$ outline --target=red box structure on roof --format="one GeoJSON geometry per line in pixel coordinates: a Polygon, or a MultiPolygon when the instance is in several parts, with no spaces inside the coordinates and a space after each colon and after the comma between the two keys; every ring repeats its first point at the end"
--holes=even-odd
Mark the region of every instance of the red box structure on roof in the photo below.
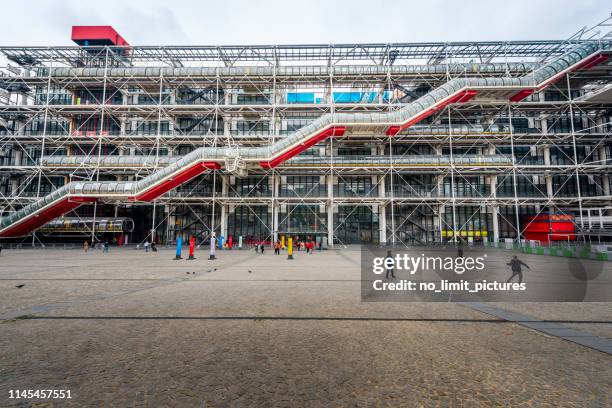
{"type": "Polygon", "coordinates": [[[112,26],[73,26],[71,38],[74,42],[81,46],[102,45],[129,46],[129,43],[120,35],[116,31],[112,26]]]}

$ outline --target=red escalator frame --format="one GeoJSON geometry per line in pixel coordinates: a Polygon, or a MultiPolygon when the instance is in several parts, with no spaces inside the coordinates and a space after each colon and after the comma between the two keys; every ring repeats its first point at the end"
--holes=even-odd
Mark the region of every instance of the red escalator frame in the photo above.
{"type": "Polygon", "coordinates": [[[97,198],[89,197],[66,197],[42,209],[40,213],[34,215],[26,218],[21,222],[17,223],[0,233],[0,237],[13,237],[25,235],[31,231],[36,229],[52,220],[65,214],[70,211],[75,209],[85,203],[91,202],[95,202],[97,198]]]}
{"type": "Polygon", "coordinates": [[[346,129],[346,127],[340,126],[334,126],[324,130],[305,141],[283,153],[277,157],[267,161],[260,161],[260,166],[265,169],[269,169],[277,167],[280,164],[304,151],[321,141],[333,136],[343,136],[346,129]]]}
{"type": "MultiPolygon", "coordinates": [[[[546,88],[556,82],[564,76],[567,72],[561,72],[549,79],[541,85],[536,88],[527,88],[519,91],[508,99],[512,102],[519,102],[535,92],[540,91],[546,88]]],[[[576,66],[569,70],[569,72],[573,72],[581,70],[588,70],[596,66],[609,59],[609,54],[597,53],[577,64],[576,66]]]]}
{"type": "Polygon", "coordinates": [[[157,185],[129,199],[135,201],[150,201],[173,189],[182,184],[199,175],[208,169],[220,169],[221,167],[217,162],[200,162],[190,167],[157,185]]]}
{"type": "Polygon", "coordinates": [[[424,119],[443,109],[447,106],[453,103],[464,103],[474,98],[478,92],[474,90],[464,90],[466,91],[461,91],[449,97],[433,107],[426,110],[404,124],[391,126],[386,130],[386,135],[390,136],[394,136],[403,130],[413,125],[418,123],[424,119]]]}

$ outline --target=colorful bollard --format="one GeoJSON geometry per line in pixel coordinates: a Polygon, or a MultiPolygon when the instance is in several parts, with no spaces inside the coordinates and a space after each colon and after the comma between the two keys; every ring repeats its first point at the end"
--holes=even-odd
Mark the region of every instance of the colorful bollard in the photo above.
{"type": "Polygon", "coordinates": [[[177,240],[175,259],[175,260],[179,260],[182,259],[181,255],[182,247],[182,237],[178,237],[177,240]]]}
{"type": "Polygon", "coordinates": [[[223,248],[224,236],[219,236],[218,241],[218,248],[219,250],[223,250],[223,248]]]}
{"type": "Polygon", "coordinates": [[[288,245],[287,247],[288,251],[288,255],[287,259],[290,260],[294,259],[293,258],[293,238],[289,237],[288,240],[288,245]]]}
{"type": "Polygon", "coordinates": [[[190,237],[189,251],[189,255],[188,260],[192,260],[197,259],[194,257],[195,243],[195,237],[193,236],[190,237]]]}
{"type": "Polygon", "coordinates": [[[210,251],[209,260],[214,260],[216,259],[215,255],[216,247],[216,240],[214,236],[212,236],[210,242],[210,251]]]}

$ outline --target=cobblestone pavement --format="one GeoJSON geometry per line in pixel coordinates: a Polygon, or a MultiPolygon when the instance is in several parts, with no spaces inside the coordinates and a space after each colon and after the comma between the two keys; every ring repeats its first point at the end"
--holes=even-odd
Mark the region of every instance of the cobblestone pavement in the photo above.
{"type": "MultiPolygon", "coordinates": [[[[612,356],[497,319],[455,303],[362,303],[360,297],[359,251],[328,251],[311,255],[297,252],[293,262],[269,252],[262,256],[250,251],[221,252],[217,261],[208,261],[202,251],[196,261],[174,261],[170,250],[153,253],[131,250],[115,250],[108,254],[71,250],[3,251],[0,261],[0,314],[37,312],[31,317],[0,322],[0,406],[145,406],[154,407],[237,406],[464,406],[603,407],[612,405],[612,356]],[[21,401],[8,399],[9,389],[49,389],[71,389],[71,401],[21,401]]],[[[612,320],[610,303],[560,304],[542,303],[499,304],[495,305],[543,319],[612,320]]],[[[609,324],[573,324],[578,330],[587,327],[609,338],[609,324]]]]}

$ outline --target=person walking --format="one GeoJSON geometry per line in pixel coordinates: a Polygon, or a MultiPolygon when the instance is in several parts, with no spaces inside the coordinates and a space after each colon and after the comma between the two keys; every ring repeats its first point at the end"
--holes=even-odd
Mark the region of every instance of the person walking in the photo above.
{"type": "Polygon", "coordinates": [[[103,245],[103,252],[108,253],[109,251],[109,245],[108,241],[105,241],[103,245]]]}
{"type": "Polygon", "coordinates": [[[523,278],[522,267],[524,265],[527,269],[531,268],[525,263],[518,259],[516,255],[514,255],[510,262],[506,264],[510,266],[511,266],[512,274],[510,278],[505,282],[509,283],[517,274],[519,279],[519,284],[522,283],[523,278]]]}
{"type": "Polygon", "coordinates": [[[151,243],[151,248],[152,252],[157,252],[157,248],[155,243],[153,240],[151,243]]]}
{"type": "Polygon", "coordinates": [[[3,248],[2,244],[0,244],[0,255],[1,257],[2,248],[3,248]]]}
{"type": "MultiPolygon", "coordinates": [[[[386,270],[385,279],[389,279],[389,273],[393,279],[395,279],[394,270],[394,269],[391,265],[390,267],[386,267],[386,270]]],[[[386,265],[389,259],[392,261],[393,261],[393,257],[391,251],[387,251],[387,255],[385,259],[385,263],[386,265]]]]}
{"type": "Polygon", "coordinates": [[[146,253],[150,252],[149,251],[149,243],[148,238],[144,243],[144,248],[146,253]]]}
{"type": "Polygon", "coordinates": [[[89,242],[86,240],[83,245],[83,249],[85,253],[87,253],[89,248],[89,242]]]}
{"type": "Polygon", "coordinates": [[[263,256],[264,252],[264,248],[266,246],[262,243],[263,244],[260,244],[261,253],[263,256]]]}

